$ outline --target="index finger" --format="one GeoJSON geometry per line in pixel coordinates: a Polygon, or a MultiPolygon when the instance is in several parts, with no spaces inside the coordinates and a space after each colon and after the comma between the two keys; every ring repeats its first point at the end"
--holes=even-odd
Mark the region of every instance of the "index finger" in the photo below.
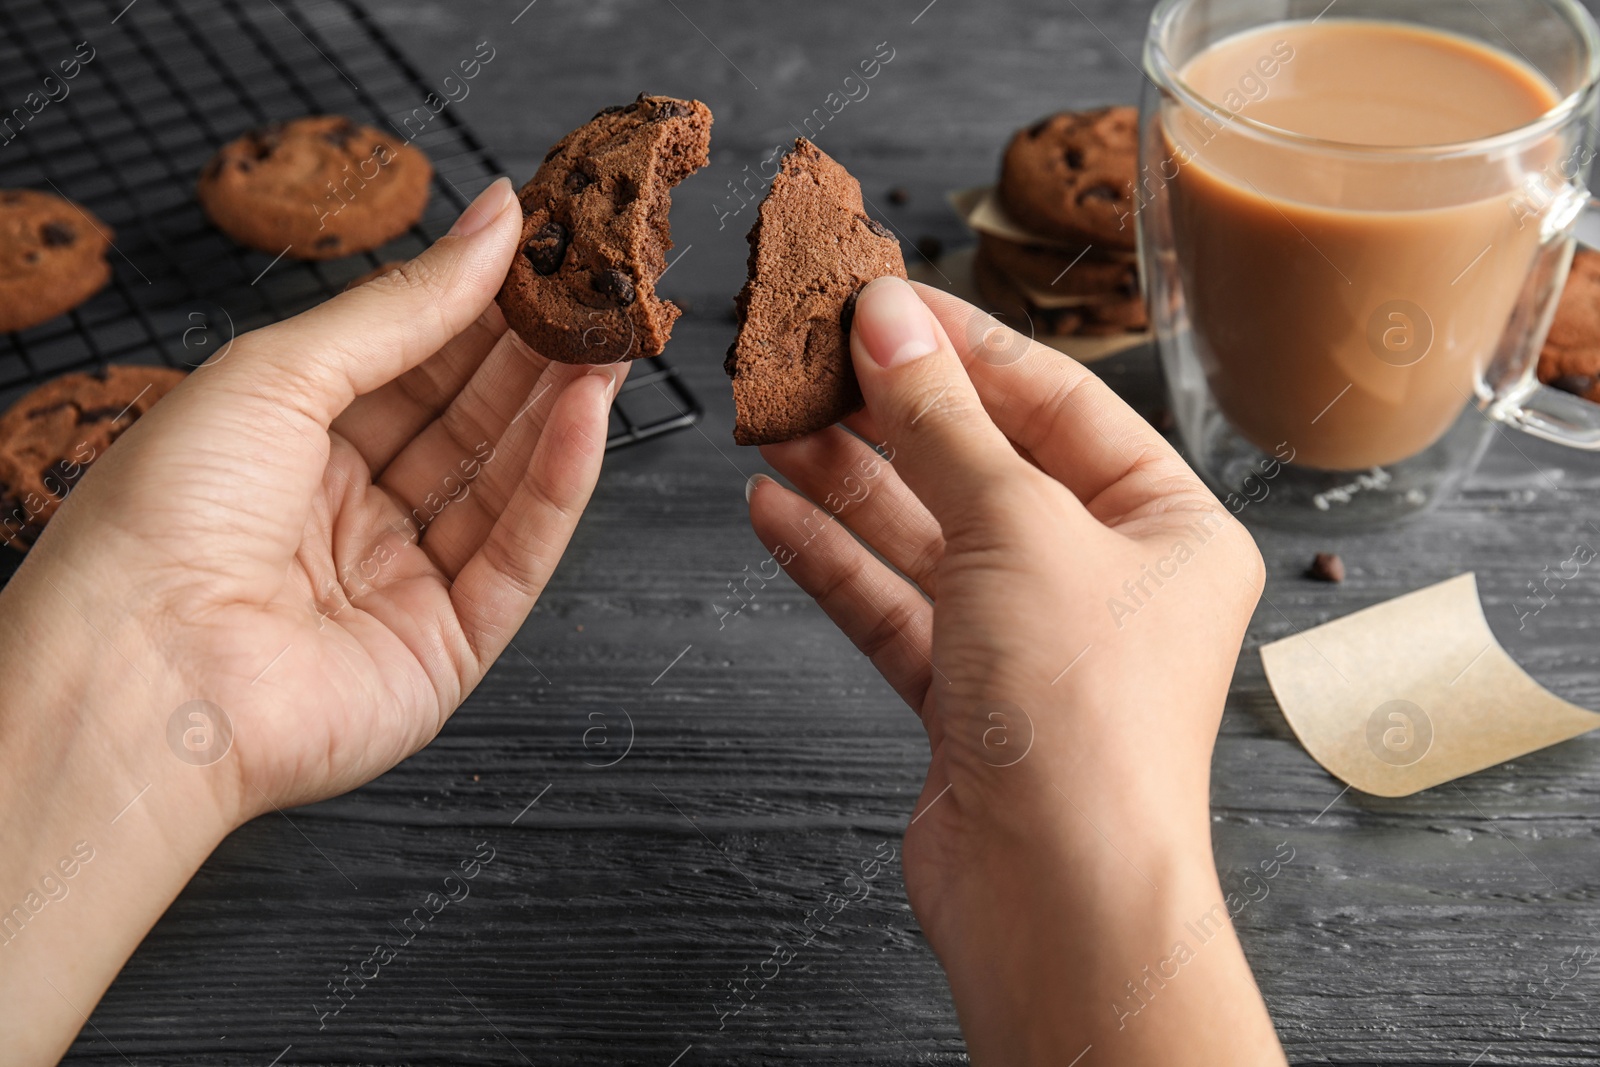
{"type": "Polygon", "coordinates": [[[1080,499],[1103,518],[1107,509],[1123,514],[1177,488],[1205,491],[1197,476],[1171,445],[1094,373],[1069,356],[1017,334],[990,315],[962,299],[927,285],[912,283],[952,339],[985,408],[1005,435],[1028,452],[1044,471],[1063,484],[1080,499]],[[996,329],[1008,332],[1002,344],[993,347],[983,342],[996,329]]]}
{"type": "Polygon", "coordinates": [[[519,240],[521,212],[510,182],[502,177],[490,185],[465,211],[450,231],[417,257],[371,281],[293,317],[260,329],[246,354],[218,364],[215,377],[231,379],[243,392],[272,395],[326,429],[356,397],[373,392],[428,359],[475,323],[493,301],[519,240]]]}

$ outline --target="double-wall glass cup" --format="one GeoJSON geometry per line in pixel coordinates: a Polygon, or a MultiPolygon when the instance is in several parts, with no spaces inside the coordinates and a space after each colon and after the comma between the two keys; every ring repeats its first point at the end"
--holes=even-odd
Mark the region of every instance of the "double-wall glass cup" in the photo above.
{"type": "Polygon", "coordinates": [[[1189,458],[1232,512],[1271,523],[1320,529],[1359,529],[1418,515],[1457,489],[1496,435],[1509,427],[1577,448],[1600,450],[1600,406],[1538,382],[1536,365],[1574,256],[1575,231],[1589,201],[1600,50],[1594,20],[1573,0],[1164,0],[1153,13],[1143,58],[1148,79],[1142,104],[1140,165],[1135,204],[1145,288],[1176,423],[1189,458]],[[1262,120],[1269,101],[1309,75],[1318,36],[1374,27],[1446,37],[1471,55],[1494,54],[1549,94],[1549,108],[1518,127],[1477,139],[1401,144],[1306,136],[1262,120]],[[1204,69],[1209,90],[1193,84],[1204,69]]]}

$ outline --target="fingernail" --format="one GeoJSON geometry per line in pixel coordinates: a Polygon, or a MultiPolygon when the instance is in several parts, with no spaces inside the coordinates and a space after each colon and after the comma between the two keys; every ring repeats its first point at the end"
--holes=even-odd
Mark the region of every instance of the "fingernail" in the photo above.
{"type": "Polygon", "coordinates": [[[619,364],[608,364],[604,365],[593,365],[587,374],[601,377],[606,381],[608,389],[614,396],[619,387],[622,377],[623,366],[619,364]]]}
{"type": "Polygon", "coordinates": [[[761,483],[772,481],[767,475],[760,473],[756,473],[748,478],[745,488],[745,495],[747,503],[751,500],[756,489],[761,483]]]}
{"type": "Polygon", "coordinates": [[[860,293],[856,302],[852,330],[875,362],[886,368],[905,364],[936,351],[939,346],[932,314],[908,283],[898,277],[884,277],[869,283],[860,293]]]}
{"type": "Polygon", "coordinates": [[[449,235],[465,237],[479,232],[490,222],[499,216],[515,198],[510,179],[506,177],[499,177],[475,198],[449,230],[449,235]]]}

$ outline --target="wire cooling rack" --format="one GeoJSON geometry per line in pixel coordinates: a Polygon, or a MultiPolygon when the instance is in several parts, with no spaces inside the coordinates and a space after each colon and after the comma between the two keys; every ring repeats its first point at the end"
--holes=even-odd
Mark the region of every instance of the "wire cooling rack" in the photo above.
{"type": "MultiPolygon", "coordinates": [[[[75,311],[29,330],[0,336],[0,405],[49,377],[117,362],[197,367],[238,333],[293,315],[341,291],[347,282],[388,260],[412,257],[426,247],[502,169],[448,105],[433,113],[447,94],[424,79],[352,0],[321,0],[311,18],[290,0],[207,0],[0,0],[0,187],[49,190],[82,204],[114,229],[112,284],[75,311]],[[320,263],[277,258],[238,246],[210,225],[194,200],[195,177],[217,147],[254,125],[311,113],[337,113],[396,133],[426,151],[435,168],[434,191],[425,217],[405,235],[370,253],[320,263]]],[[[630,444],[693,423],[700,406],[669,364],[658,358],[641,360],[632,370],[613,411],[608,447],[630,444]]]]}

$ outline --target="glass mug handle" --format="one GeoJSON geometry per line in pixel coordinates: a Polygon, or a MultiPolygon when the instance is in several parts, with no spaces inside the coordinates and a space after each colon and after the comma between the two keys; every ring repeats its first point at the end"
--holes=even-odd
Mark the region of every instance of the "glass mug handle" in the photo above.
{"type": "MultiPolygon", "coordinates": [[[[1490,417],[1540,439],[1584,450],[1600,451],[1600,405],[1568,392],[1539,383],[1531,370],[1521,385],[1493,403],[1488,413],[1490,417]]],[[[1600,248],[1600,199],[1590,198],[1581,187],[1568,185],[1564,195],[1545,219],[1545,247],[1576,238],[1596,248],[1600,248]]],[[[1554,318],[1556,300],[1552,300],[1546,319],[1554,318]]]]}

